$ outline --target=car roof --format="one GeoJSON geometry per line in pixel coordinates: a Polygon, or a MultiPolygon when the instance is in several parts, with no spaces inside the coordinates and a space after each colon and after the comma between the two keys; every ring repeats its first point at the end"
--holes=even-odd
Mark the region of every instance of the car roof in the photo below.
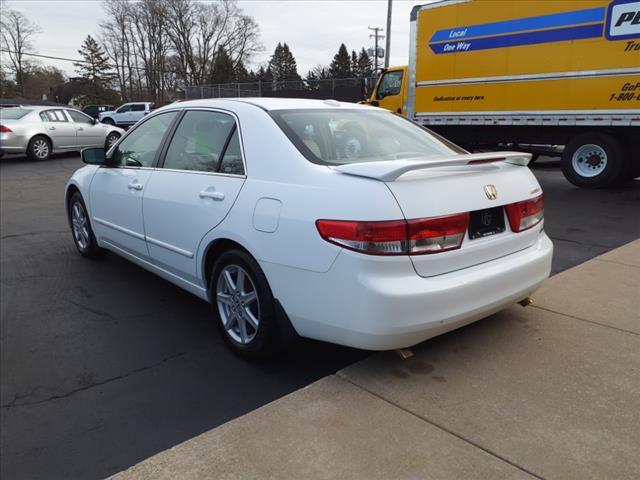
{"type": "Polygon", "coordinates": [[[234,98],[203,99],[183,101],[177,104],[184,107],[218,107],[230,101],[239,102],[253,105],[267,111],[276,110],[305,109],[318,109],[337,108],[364,109],[371,110],[371,106],[333,100],[328,99],[326,100],[287,98],[259,97],[239,97],[234,98]]]}

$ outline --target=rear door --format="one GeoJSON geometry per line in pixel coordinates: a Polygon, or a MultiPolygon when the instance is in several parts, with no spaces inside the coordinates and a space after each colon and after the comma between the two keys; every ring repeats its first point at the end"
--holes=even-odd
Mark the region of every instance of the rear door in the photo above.
{"type": "Polygon", "coordinates": [[[44,124],[48,135],[52,140],[54,149],[74,148],[77,146],[76,137],[76,128],[62,109],[53,109],[40,112],[40,117],[44,124]]]}
{"type": "Polygon", "coordinates": [[[154,173],[146,189],[144,197],[144,222],[150,256],[154,263],[192,283],[202,284],[197,277],[196,255],[201,239],[223,220],[231,208],[245,180],[245,171],[237,119],[228,112],[205,110],[190,110],[185,113],[167,147],[163,163],[154,173]]]}
{"type": "Polygon", "coordinates": [[[144,192],[152,172],[164,137],[179,112],[174,111],[160,114],[151,118],[130,132],[120,143],[112,154],[114,166],[100,167],[94,176],[90,188],[90,206],[94,231],[99,241],[105,242],[124,252],[145,260],[149,258],[146,242],[142,211],[144,192]]]}

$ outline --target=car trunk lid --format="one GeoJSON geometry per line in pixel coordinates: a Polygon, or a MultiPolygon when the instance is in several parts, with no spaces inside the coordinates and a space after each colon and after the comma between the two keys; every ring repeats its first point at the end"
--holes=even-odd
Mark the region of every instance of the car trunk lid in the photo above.
{"type": "Polygon", "coordinates": [[[471,212],[470,225],[459,249],[436,253],[410,256],[418,276],[433,276],[465,268],[501,257],[526,248],[536,242],[540,226],[516,233],[511,230],[504,206],[540,196],[541,192],[539,184],[526,166],[530,158],[529,154],[510,152],[497,152],[488,154],[471,154],[410,160],[360,163],[331,167],[343,173],[383,181],[395,197],[407,220],[450,215],[466,212],[471,212]],[[483,231],[483,221],[487,219],[487,215],[491,217],[488,227],[483,231]]]}

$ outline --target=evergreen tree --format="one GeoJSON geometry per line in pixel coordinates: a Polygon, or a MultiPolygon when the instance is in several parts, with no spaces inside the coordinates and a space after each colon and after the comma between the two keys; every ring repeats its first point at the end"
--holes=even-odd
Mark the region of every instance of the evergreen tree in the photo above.
{"type": "Polygon", "coordinates": [[[88,35],[78,52],[82,58],[82,62],[75,62],[76,71],[82,78],[84,97],[82,101],[85,102],[98,103],[104,96],[106,92],[110,92],[111,85],[115,78],[115,75],[110,64],[106,53],[91,35],[88,35]]]}
{"type": "Polygon", "coordinates": [[[248,72],[241,59],[236,65],[234,69],[234,73],[235,81],[240,83],[247,82],[251,82],[255,80],[253,80],[254,72],[248,72]]]}
{"type": "Polygon", "coordinates": [[[297,71],[297,63],[287,44],[278,43],[272,56],[269,62],[269,69],[272,75],[274,83],[274,87],[279,88],[285,88],[285,82],[300,81],[301,79],[297,71]]]}
{"type": "Polygon", "coordinates": [[[337,53],[334,57],[329,67],[329,71],[331,78],[337,79],[344,78],[348,78],[352,75],[351,66],[351,60],[347,49],[344,43],[341,44],[337,53]]]}
{"type": "Polygon", "coordinates": [[[351,67],[351,72],[352,76],[356,77],[360,76],[358,66],[358,56],[355,50],[352,50],[351,55],[350,61],[351,67]]]}
{"type": "Polygon", "coordinates": [[[220,46],[217,51],[215,57],[210,81],[215,84],[222,83],[232,83],[235,79],[235,74],[233,62],[224,48],[220,46]]]}
{"type": "Polygon", "coordinates": [[[372,61],[370,57],[364,47],[360,51],[357,62],[357,76],[364,78],[372,76],[373,72],[373,66],[372,61]]]}

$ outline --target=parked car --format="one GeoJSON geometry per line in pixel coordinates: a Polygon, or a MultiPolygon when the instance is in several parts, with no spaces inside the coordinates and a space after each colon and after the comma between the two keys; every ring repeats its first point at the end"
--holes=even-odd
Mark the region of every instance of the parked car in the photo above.
{"type": "Polygon", "coordinates": [[[149,102],[134,102],[122,104],[118,109],[99,113],[98,117],[100,122],[112,125],[116,125],[122,127],[127,127],[133,125],[151,112],[155,108],[153,103],[149,102]]]}
{"type": "Polygon", "coordinates": [[[64,151],[77,150],[87,147],[109,148],[125,131],[115,126],[101,124],[94,119],[77,110],[69,108],[20,106],[15,108],[4,108],[0,110],[0,154],[9,153],[26,153],[30,160],[47,160],[52,153],[64,151]]]}
{"type": "Polygon", "coordinates": [[[550,273],[553,246],[543,229],[543,192],[527,165],[530,154],[510,152],[471,154],[406,119],[382,109],[332,101],[263,98],[189,101],[161,108],[135,126],[106,153],[101,149],[85,149],[82,158],[88,165],[75,172],[66,186],[66,207],[75,244],[80,254],[89,257],[107,248],[213,304],[213,316],[229,345],[239,353],[257,357],[274,351],[295,335],[371,350],[401,349],[484,317],[528,297],[550,273]]]}
{"type": "Polygon", "coordinates": [[[90,116],[95,119],[98,119],[100,113],[115,110],[115,107],[112,105],[86,105],[82,110],[82,112],[90,116]]]}

